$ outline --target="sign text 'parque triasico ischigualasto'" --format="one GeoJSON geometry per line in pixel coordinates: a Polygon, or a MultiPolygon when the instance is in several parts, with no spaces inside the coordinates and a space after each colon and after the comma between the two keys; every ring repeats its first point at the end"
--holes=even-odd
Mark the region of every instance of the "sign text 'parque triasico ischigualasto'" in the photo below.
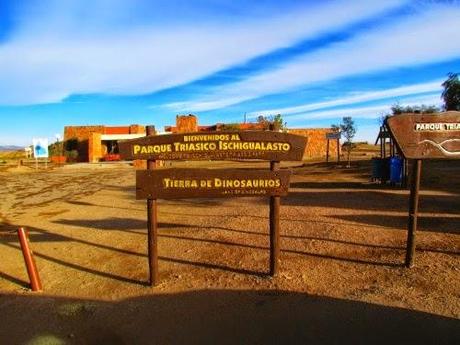
{"type": "Polygon", "coordinates": [[[288,133],[265,131],[242,131],[240,132],[225,132],[187,133],[151,136],[120,142],[120,154],[125,159],[181,160],[197,160],[258,159],[275,161],[290,160],[301,160],[305,150],[306,138],[288,133]]]}

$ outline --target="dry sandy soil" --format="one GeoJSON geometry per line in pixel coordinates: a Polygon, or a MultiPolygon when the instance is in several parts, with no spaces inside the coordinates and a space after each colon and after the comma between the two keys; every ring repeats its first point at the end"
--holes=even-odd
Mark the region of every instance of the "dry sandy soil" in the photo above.
{"type": "MultiPolygon", "coordinates": [[[[276,278],[268,278],[268,200],[259,198],[199,199],[159,201],[160,238],[159,247],[161,284],[153,289],[147,285],[148,270],[146,252],[146,202],[135,200],[135,175],[132,167],[116,164],[103,168],[74,165],[37,172],[25,167],[0,170],[0,344],[236,344],[298,343],[303,344],[412,344],[460,344],[460,164],[456,163],[432,162],[424,166],[415,268],[406,269],[403,265],[405,251],[408,191],[369,183],[370,161],[356,161],[351,169],[315,162],[293,167],[290,194],[281,200],[281,272],[276,278]],[[28,291],[27,276],[15,232],[18,226],[27,226],[44,288],[40,294],[28,291]]],[[[221,168],[233,163],[217,163],[221,168]]]]}

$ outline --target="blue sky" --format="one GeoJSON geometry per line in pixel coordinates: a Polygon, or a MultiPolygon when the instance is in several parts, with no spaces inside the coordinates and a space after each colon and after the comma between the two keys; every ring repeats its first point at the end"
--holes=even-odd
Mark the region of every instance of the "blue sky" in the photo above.
{"type": "Polygon", "coordinates": [[[357,140],[373,140],[377,132],[378,118],[397,102],[403,105],[440,104],[441,84],[448,72],[460,72],[460,2],[424,0],[335,0],[327,1],[261,0],[257,1],[229,0],[171,0],[167,1],[127,0],[0,0],[0,144],[28,145],[34,137],[47,137],[51,139],[67,125],[102,124],[110,125],[153,124],[159,129],[174,123],[176,114],[193,113],[198,115],[200,124],[242,121],[245,113],[251,121],[259,115],[282,114],[289,127],[323,127],[340,121],[343,116],[353,116],[358,126],[357,140]]]}

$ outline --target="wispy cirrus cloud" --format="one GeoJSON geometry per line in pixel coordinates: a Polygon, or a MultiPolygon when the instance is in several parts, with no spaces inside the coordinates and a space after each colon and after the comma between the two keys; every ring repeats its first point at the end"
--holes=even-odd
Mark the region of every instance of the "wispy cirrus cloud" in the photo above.
{"type": "MultiPolygon", "coordinates": [[[[286,119],[291,125],[297,122],[303,122],[307,120],[333,119],[340,118],[344,116],[351,116],[358,119],[375,119],[382,115],[390,113],[391,104],[383,103],[384,104],[370,105],[365,105],[349,107],[342,107],[330,110],[313,111],[287,116],[286,119]]],[[[432,95],[430,96],[424,96],[412,97],[399,103],[403,106],[418,106],[422,104],[440,106],[440,100],[439,95],[432,95]]]]}
{"type": "MultiPolygon", "coordinates": [[[[8,35],[8,39],[0,43],[0,104],[30,104],[60,101],[71,94],[100,93],[127,95],[149,93],[190,82],[268,52],[291,45],[300,40],[344,27],[363,19],[378,15],[406,4],[406,0],[391,0],[380,2],[338,0],[325,2],[307,2],[303,5],[292,5],[284,11],[247,11],[250,15],[244,15],[244,11],[231,15],[224,14],[231,2],[222,1],[208,17],[200,17],[197,10],[192,11],[193,3],[180,2],[198,16],[199,22],[193,17],[174,18],[173,5],[165,12],[169,19],[161,17],[162,2],[130,1],[65,1],[47,0],[21,4],[15,12],[17,27],[8,35]],[[142,11],[153,13],[159,24],[149,18],[140,18],[135,25],[122,25],[129,22],[131,16],[142,17],[142,11]],[[253,13],[262,13],[258,18],[253,13]],[[136,6],[142,10],[133,11],[136,6]]],[[[220,100],[200,102],[202,107],[220,106],[220,100]]],[[[251,89],[251,79],[241,86],[251,89]]],[[[239,97],[227,97],[238,103],[239,97]]]]}
{"type": "Polygon", "coordinates": [[[366,102],[373,102],[402,97],[411,96],[412,99],[417,98],[418,94],[432,93],[436,93],[437,100],[433,103],[435,104],[439,103],[439,95],[442,89],[442,80],[437,80],[431,82],[393,88],[368,92],[354,92],[350,95],[331,100],[320,102],[301,105],[290,107],[260,110],[249,113],[248,116],[269,115],[279,114],[290,115],[310,111],[335,107],[366,102]]]}
{"type": "MultiPolygon", "coordinates": [[[[415,66],[451,60],[460,57],[460,28],[459,24],[460,12],[460,4],[456,2],[427,4],[418,6],[408,15],[386,24],[359,34],[357,36],[301,56],[278,67],[249,77],[242,81],[219,87],[204,97],[181,103],[183,110],[192,111],[200,111],[211,110],[268,95],[291,91],[306,85],[334,80],[352,75],[359,75],[398,68],[415,66]]],[[[384,96],[378,94],[370,97],[377,97],[384,96]]]]}

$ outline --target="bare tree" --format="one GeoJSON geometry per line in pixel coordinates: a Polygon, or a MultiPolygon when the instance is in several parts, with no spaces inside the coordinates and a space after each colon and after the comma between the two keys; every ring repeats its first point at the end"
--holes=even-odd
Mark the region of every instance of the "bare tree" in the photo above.
{"type": "Polygon", "coordinates": [[[352,141],[356,133],[356,127],[354,122],[351,117],[343,117],[342,122],[342,123],[338,125],[334,125],[330,126],[332,127],[334,131],[340,130],[340,131],[345,139],[345,142],[343,146],[345,149],[347,153],[347,167],[351,167],[351,162],[350,155],[351,157],[351,152],[355,146],[352,141]]]}

